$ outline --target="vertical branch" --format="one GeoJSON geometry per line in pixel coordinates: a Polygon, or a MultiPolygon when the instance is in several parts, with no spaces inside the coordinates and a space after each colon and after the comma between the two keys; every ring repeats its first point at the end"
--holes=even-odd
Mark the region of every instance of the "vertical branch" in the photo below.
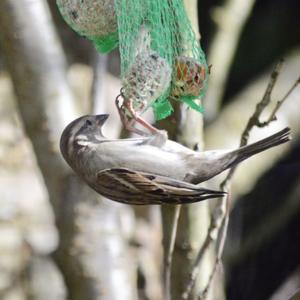
{"type": "MultiPolygon", "coordinates": [[[[180,299],[187,278],[197,251],[204,239],[209,221],[209,215],[208,204],[204,202],[199,204],[185,205],[181,207],[181,213],[178,222],[172,223],[171,219],[176,221],[179,208],[162,207],[162,216],[164,239],[165,261],[170,260],[170,250],[174,244],[173,261],[172,267],[167,265],[169,273],[172,269],[171,278],[170,294],[172,299],[180,299]],[[177,236],[174,243],[174,234],[170,239],[171,232],[175,233],[177,228],[177,236]]],[[[177,109],[177,130],[176,135],[171,137],[193,149],[196,145],[203,145],[202,136],[203,138],[203,124],[202,115],[192,110],[181,110],[177,109]]],[[[197,13],[197,0],[184,1],[184,2],[195,32],[199,36],[198,20],[197,13]]],[[[205,278],[208,273],[203,268],[203,275],[198,282],[202,287],[208,278],[205,278]]],[[[192,296],[188,299],[195,299],[198,286],[192,290],[192,296]]],[[[205,269],[210,263],[208,258],[203,265],[205,269]]]]}
{"type": "Polygon", "coordinates": [[[214,19],[218,26],[217,32],[210,47],[210,50],[208,55],[210,63],[213,65],[209,80],[209,89],[206,96],[205,105],[207,116],[209,119],[213,119],[219,111],[226,83],[232,62],[242,30],[251,12],[255,2],[255,0],[227,0],[223,7],[214,9],[213,15],[214,19]]]}
{"type": "Polygon", "coordinates": [[[64,177],[68,174],[68,170],[59,153],[58,144],[59,137],[65,125],[74,118],[77,114],[72,95],[66,81],[66,61],[61,47],[50,22],[50,16],[44,1],[35,0],[31,1],[25,0],[19,1],[5,0],[0,2],[1,42],[5,60],[12,78],[20,112],[25,126],[26,132],[32,141],[40,168],[43,173],[53,207],[57,215],[60,207],[60,187],[64,177]]]}
{"type": "MultiPolygon", "coordinates": [[[[276,65],[274,69],[271,74],[270,79],[265,92],[260,102],[257,103],[255,111],[249,119],[242,133],[241,137],[240,146],[244,146],[248,143],[250,131],[256,126],[259,127],[267,126],[272,120],[269,117],[269,123],[263,123],[259,120],[262,113],[265,108],[270,104],[271,100],[271,95],[276,83],[281,70],[283,64],[283,60],[280,60],[276,65]]],[[[221,185],[222,189],[226,187],[231,180],[236,168],[231,168],[227,176],[221,185]]],[[[294,88],[297,86],[295,84],[294,88]]]]}
{"type": "Polygon", "coordinates": [[[177,205],[174,207],[165,205],[167,206],[162,207],[163,219],[163,236],[164,254],[163,287],[163,294],[165,300],[172,300],[171,293],[171,279],[172,263],[177,232],[178,226],[178,221],[180,214],[181,209],[181,205],[177,205]]]}
{"type": "MultiPolygon", "coordinates": [[[[228,174],[220,185],[220,189],[229,193],[224,197],[216,208],[215,213],[212,218],[210,228],[208,232],[207,238],[213,234],[219,239],[219,244],[217,248],[217,256],[208,282],[206,286],[199,296],[199,299],[205,299],[210,288],[214,277],[216,273],[217,267],[221,260],[226,239],[229,220],[230,206],[231,181],[237,167],[237,165],[229,170],[228,174]]],[[[299,83],[299,77],[295,82],[282,99],[277,102],[278,103],[275,108],[266,122],[261,122],[260,119],[262,113],[271,101],[271,95],[281,71],[283,61],[281,60],[275,67],[271,74],[270,79],[265,92],[261,100],[257,104],[253,113],[250,117],[242,133],[240,140],[240,146],[244,146],[248,144],[250,133],[254,127],[263,127],[269,125],[270,122],[276,120],[275,116],[279,108],[297,86],[299,83]]],[[[204,244],[199,254],[205,252],[208,248],[213,239],[209,239],[207,244],[204,244]]],[[[196,263],[191,274],[194,275],[198,267],[196,263]]],[[[193,277],[191,276],[191,281],[188,286],[193,283],[193,277]]]]}
{"type": "MultiPolygon", "coordinates": [[[[215,215],[212,219],[213,223],[217,225],[209,227],[215,231],[216,231],[216,235],[220,240],[219,246],[217,250],[217,256],[215,262],[214,267],[212,271],[208,282],[205,288],[201,293],[199,297],[202,300],[206,299],[207,293],[211,285],[217,269],[217,266],[221,260],[222,254],[223,254],[224,244],[226,239],[229,220],[230,207],[229,204],[229,197],[231,189],[231,180],[235,172],[236,167],[232,167],[229,171],[227,175],[223,181],[220,185],[220,187],[223,191],[227,191],[228,193],[221,201],[220,205],[216,209],[220,211],[220,213],[215,215]]],[[[280,61],[275,67],[271,75],[270,80],[268,84],[265,92],[260,102],[257,103],[255,111],[249,119],[241,136],[240,146],[244,146],[248,143],[250,132],[254,126],[260,126],[261,124],[259,119],[264,109],[270,104],[271,100],[271,94],[273,90],[280,72],[282,65],[282,61],[280,61]]],[[[203,249],[204,251],[208,249],[203,249]]],[[[210,232],[207,233],[210,235],[210,232]]]]}
{"type": "Polygon", "coordinates": [[[26,132],[31,140],[49,195],[49,199],[54,209],[56,221],[60,236],[60,243],[59,247],[53,256],[63,274],[67,286],[70,299],[79,300],[107,299],[111,300],[124,299],[137,299],[134,272],[134,266],[130,261],[130,257],[123,237],[119,220],[120,206],[106,206],[100,197],[76,177],[62,159],[58,149],[60,134],[67,123],[78,116],[70,90],[66,81],[65,59],[59,40],[51,23],[51,17],[45,0],[0,0],[0,40],[6,62],[12,78],[20,111],[26,132]]]}

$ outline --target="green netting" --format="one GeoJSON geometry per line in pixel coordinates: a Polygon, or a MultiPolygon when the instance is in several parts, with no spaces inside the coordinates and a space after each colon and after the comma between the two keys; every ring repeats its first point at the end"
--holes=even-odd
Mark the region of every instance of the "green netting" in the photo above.
{"type": "Polygon", "coordinates": [[[76,31],[77,33],[90,39],[94,44],[97,50],[101,53],[106,53],[117,47],[118,43],[117,21],[114,6],[114,0],[57,0],[57,5],[64,19],[72,29],[76,31]]]}
{"type": "Polygon", "coordinates": [[[99,38],[89,38],[92,40],[97,51],[103,54],[108,53],[117,47],[119,42],[118,37],[118,31],[115,31],[115,32],[103,37],[99,38]]]}
{"type": "Polygon", "coordinates": [[[145,107],[138,102],[147,102],[146,107],[153,106],[156,119],[163,119],[173,111],[169,99],[180,100],[196,111],[204,111],[194,99],[200,99],[204,96],[207,86],[207,80],[208,68],[204,54],[195,36],[181,0],[115,0],[115,7],[118,23],[120,53],[121,57],[121,75],[123,82],[123,96],[132,98],[135,107],[145,107]],[[157,71],[159,69],[159,74],[152,74],[157,71]],[[155,57],[155,59],[151,59],[151,55],[155,57]]]}
{"type": "Polygon", "coordinates": [[[57,0],[57,4],[64,19],[76,32],[88,38],[92,41],[99,52],[106,53],[115,48],[119,41],[121,60],[121,75],[123,83],[122,95],[133,101],[133,106],[137,112],[145,111],[149,106],[153,107],[156,119],[162,119],[171,114],[173,110],[170,100],[177,100],[200,112],[204,111],[195,100],[203,97],[207,88],[208,67],[202,50],[195,36],[181,0],[57,0]]]}

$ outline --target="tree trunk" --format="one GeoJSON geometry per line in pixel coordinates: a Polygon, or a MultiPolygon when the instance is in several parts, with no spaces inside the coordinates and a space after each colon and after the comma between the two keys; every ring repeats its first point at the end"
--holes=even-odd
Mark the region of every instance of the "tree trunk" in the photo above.
{"type": "Polygon", "coordinates": [[[104,200],[79,180],[65,163],[59,152],[59,138],[62,131],[68,122],[78,116],[72,95],[66,82],[65,65],[65,58],[60,43],[52,25],[51,17],[45,0],[0,0],[0,12],[1,44],[12,79],[25,129],[32,142],[36,157],[49,193],[49,199],[53,207],[60,236],[60,244],[54,257],[62,272],[67,286],[70,299],[76,300],[97,299],[136,299],[136,292],[134,270],[126,244],[122,235],[119,218],[122,210],[120,205],[111,205],[108,201],[104,200]]]}
{"type": "MultiPolygon", "coordinates": [[[[188,276],[191,271],[196,256],[206,236],[209,224],[210,216],[208,202],[197,203],[199,204],[182,205],[178,226],[173,258],[171,282],[171,299],[181,299],[184,291],[188,283],[188,276]]],[[[172,137],[181,143],[191,148],[196,146],[201,150],[203,147],[203,118],[200,113],[192,110],[177,112],[177,121],[178,125],[177,132],[172,137]]],[[[206,285],[209,277],[212,266],[214,255],[213,251],[210,251],[203,260],[199,277],[189,299],[197,299],[197,292],[206,285]]],[[[166,251],[170,242],[170,233],[172,229],[172,221],[174,213],[174,207],[166,206],[162,208],[162,217],[164,237],[164,243],[165,255],[167,255],[166,251]]],[[[197,11],[197,1],[186,0],[184,2],[194,30],[199,38],[199,33],[197,11]]]]}

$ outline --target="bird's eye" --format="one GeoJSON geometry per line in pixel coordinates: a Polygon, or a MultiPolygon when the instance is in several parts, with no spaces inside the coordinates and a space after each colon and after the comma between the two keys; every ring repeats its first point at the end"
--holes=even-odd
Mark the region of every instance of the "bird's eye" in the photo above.
{"type": "Polygon", "coordinates": [[[85,125],[88,127],[92,125],[92,122],[90,120],[86,120],[85,125]]]}

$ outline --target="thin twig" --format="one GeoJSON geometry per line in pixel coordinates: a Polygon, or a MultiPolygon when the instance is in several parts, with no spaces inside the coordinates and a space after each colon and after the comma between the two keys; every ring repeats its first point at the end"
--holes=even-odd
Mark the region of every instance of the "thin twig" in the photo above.
{"type": "Polygon", "coordinates": [[[262,124],[266,124],[266,125],[272,122],[277,120],[276,115],[276,114],[282,105],[285,101],[299,84],[300,84],[300,76],[294,83],[282,99],[277,102],[275,107],[270,115],[270,116],[267,121],[262,124]]]}
{"type": "MultiPolygon", "coordinates": [[[[186,275],[186,273],[182,266],[187,267],[190,262],[190,257],[191,253],[195,255],[195,250],[190,246],[198,240],[198,235],[195,234],[186,227],[182,227],[177,229],[180,211],[183,210],[181,221],[183,223],[187,223],[187,227],[193,227],[198,225],[199,219],[191,218],[190,213],[191,210],[197,210],[197,212],[206,211],[208,208],[204,205],[200,207],[198,206],[187,206],[181,209],[181,207],[177,207],[174,213],[173,223],[170,244],[165,246],[166,254],[166,262],[164,278],[164,300],[171,300],[170,282],[171,280],[171,268],[176,272],[176,276],[172,277],[172,283],[174,283],[172,289],[173,298],[177,300],[180,296],[181,290],[183,287],[176,285],[176,283],[182,282],[186,275]],[[172,264],[172,260],[174,251],[175,240],[180,245],[184,244],[185,245],[184,249],[175,253],[181,258],[172,264]],[[176,238],[176,231],[178,236],[176,238]]],[[[188,146],[193,146],[195,143],[195,135],[197,138],[197,143],[200,143],[203,135],[202,116],[195,112],[188,111],[180,114],[178,110],[177,119],[178,123],[176,140],[188,146]],[[183,122],[182,114],[185,114],[186,120],[190,120],[187,122],[183,122]]],[[[183,2],[187,10],[187,14],[190,19],[193,29],[199,40],[200,38],[198,25],[197,4],[198,0],[184,0],[183,2]]],[[[191,51],[193,49],[186,49],[191,51]]]]}
{"type": "MultiPolygon", "coordinates": [[[[212,242],[212,238],[210,234],[208,234],[207,233],[206,238],[200,250],[196,258],[195,264],[193,269],[189,276],[188,285],[187,285],[185,290],[182,295],[182,299],[187,300],[195,284],[195,282],[200,270],[200,262],[201,262],[206,249],[207,249],[211,242],[212,242]]],[[[212,229],[210,228],[209,227],[208,232],[212,229]]],[[[212,227],[212,222],[211,225],[212,227]]]]}
{"type": "MultiPolygon", "coordinates": [[[[261,128],[266,126],[270,124],[273,120],[272,114],[274,113],[274,116],[282,104],[296,87],[299,83],[299,77],[297,80],[282,99],[278,103],[271,115],[266,122],[260,122],[260,118],[262,113],[266,107],[270,104],[271,100],[271,95],[280,73],[283,63],[283,58],[277,64],[271,74],[269,82],[263,97],[261,101],[256,105],[256,108],[253,114],[250,118],[241,136],[240,147],[247,145],[251,131],[255,126],[261,128]],[[277,105],[279,107],[276,109],[277,105]]],[[[229,219],[230,206],[229,203],[229,197],[222,198],[226,203],[226,209],[225,213],[222,217],[222,221],[219,230],[218,235],[220,242],[217,252],[216,262],[206,287],[200,295],[199,299],[203,300],[207,298],[206,297],[216,272],[217,266],[221,260],[222,255],[227,234],[229,219]]],[[[224,192],[226,190],[230,195],[231,187],[231,181],[234,174],[236,170],[237,166],[231,168],[223,182],[219,185],[224,192]]]]}
{"type": "Polygon", "coordinates": [[[218,267],[221,261],[222,256],[225,245],[226,240],[229,221],[230,204],[229,206],[230,198],[230,193],[228,193],[223,199],[223,203],[228,206],[226,206],[225,214],[220,227],[220,231],[219,234],[220,238],[219,245],[216,256],[214,265],[210,276],[207,284],[203,291],[200,294],[198,298],[200,300],[205,300],[207,296],[215,275],[218,267]]]}
{"type": "MultiPolygon", "coordinates": [[[[240,145],[241,146],[242,146],[246,145],[249,139],[249,134],[252,129],[256,126],[258,127],[262,127],[262,123],[259,120],[260,117],[264,109],[268,106],[271,101],[271,95],[278,78],[279,75],[283,64],[283,59],[281,59],[277,64],[271,74],[271,76],[267,87],[264,95],[262,99],[256,106],[256,108],[253,114],[250,118],[242,134],[240,145]]],[[[266,126],[267,124],[263,125],[266,126]]]]}
{"type": "MultiPolygon", "coordinates": [[[[192,271],[189,276],[188,281],[188,283],[183,293],[182,294],[182,299],[184,300],[188,299],[192,290],[194,286],[198,275],[200,271],[200,264],[205,253],[211,243],[217,239],[217,235],[215,234],[220,226],[221,224],[218,222],[222,220],[220,218],[225,212],[225,207],[221,205],[215,209],[214,213],[211,218],[210,227],[208,228],[208,232],[200,250],[195,260],[195,262],[192,271]]],[[[225,204],[225,203],[222,198],[222,203],[225,204]]]]}
{"type": "MultiPolygon", "coordinates": [[[[255,110],[253,114],[249,119],[241,136],[240,143],[240,147],[247,145],[251,131],[255,126],[262,127],[262,124],[259,119],[262,113],[266,107],[270,104],[271,100],[271,95],[276,83],[282,67],[283,63],[283,59],[281,59],[276,65],[271,74],[270,79],[265,92],[263,96],[261,101],[257,103],[255,110]]],[[[226,240],[228,223],[229,219],[229,215],[230,207],[228,201],[227,196],[224,201],[226,201],[226,207],[227,209],[225,213],[221,218],[228,221],[221,222],[222,225],[219,229],[219,238],[224,241],[226,240]]],[[[234,174],[236,170],[237,166],[230,169],[226,177],[220,186],[222,190],[225,190],[230,193],[231,187],[231,181],[234,174]]],[[[216,272],[216,267],[213,270],[206,288],[202,293],[203,297],[204,300],[216,272]]],[[[220,247],[218,248],[216,261],[218,262],[221,258],[223,251],[223,247],[220,251],[220,247]]],[[[266,126],[267,124],[263,125],[266,126]]]]}
{"type": "Polygon", "coordinates": [[[176,205],[171,226],[172,231],[171,232],[170,240],[168,249],[164,265],[165,270],[164,271],[164,299],[167,300],[171,300],[171,271],[173,254],[175,245],[177,229],[178,225],[178,221],[180,214],[181,209],[181,205],[176,205]]]}
{"type": "MultiPolygon", "coordinates": [[[[249,119],[247,125],[242,133],[240,143],[240,147],[247,145],[249,139],[250,131],[256,126],[261,128],[266,126],[270,123],[263,123],[259,120],[261,115],[264,110],[269,104],[271,101],[271,95],[281,70],[283,63],[283,59],[281,59],[276,65],[272,72],[265,92],[261,101],[257,103],[255,110],[253,114],[249,119]]],[[[226,186],[229,185],[237,166],[231,168],[228,173],[226,177],[220,186],[222,190],[226,189],[226,186]]]]}
{"type": "MultiPolygon", "coordinates": [[[[215,209],[215,211],[211,219],[211,223],[205,241],[200,249],[196,258],[194,266],[190,274],[189,279],[184,292],[182,295],[182,299],[187,300],[194,285],[199,271],[199,266],[202,260],[204,254],[214,240],[219,240],[219,245],[217,250],[217,254],[214,266],[206,287],[199,295],[199,299],[205,299],[211,285],[219,263],[221,260],[222,255],[227,234],[227,230],[229,221],[229,211],[230,213],[229,197],[227,196],[222,198],[220,204],[215,209]]],[[[254,113],[250,118],[241,136],[240,145],[241,146],[247,145],[249,138],[250,132],[255,126],[260,127],[267,126],[272,120],[272,115],[276,113],[283,103],[299,83],[300,77],[298,79],[282,99],[277,104],[275,108],[267,122],[260,122],[261,114],[271,101],[271,95],[281,70],[283,62],[282,58],[276,65],[271,74],[270,79],[262,99],[256,106],[254,113]]],[[[220,185],[221,190],[227,191],[229,195],[231,189],[230,185],[232,177],[237,167],[233,167],[229,171],[225,179],[220,185]]]]}

